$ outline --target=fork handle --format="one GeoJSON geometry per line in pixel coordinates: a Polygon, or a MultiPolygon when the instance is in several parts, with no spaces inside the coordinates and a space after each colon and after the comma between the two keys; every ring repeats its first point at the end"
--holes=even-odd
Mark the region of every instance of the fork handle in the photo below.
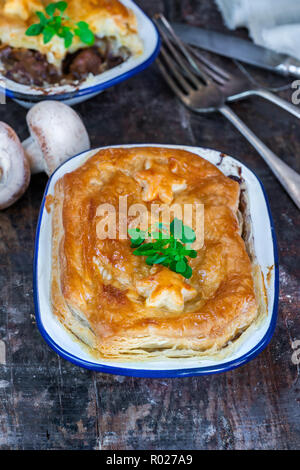
{"type": "Polygon", "coordinates": [[[299,174],[286,164],[269,149],[244,123],[227,105],[224,105],[218,109],[241,133],[253,146],[259,153],[285,189],[296,205],[300,210],[300,174],[299,174]]]}
{"type": "Polygon", "coordinates": [[[249,95],[254,95],[259,96],[270,101],[285,110],[289,112],[293,115],[299,119],[300,119],[300,109],[296,106],[283,99],[279,97],[267,90],[261,89],[257,89],[249,91],[249,95]]]}

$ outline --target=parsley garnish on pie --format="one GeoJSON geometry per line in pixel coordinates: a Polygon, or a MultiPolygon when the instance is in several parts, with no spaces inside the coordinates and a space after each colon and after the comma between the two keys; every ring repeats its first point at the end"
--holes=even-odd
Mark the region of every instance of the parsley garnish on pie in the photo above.
{"type": "Polygon", "coordinates": [[[65,13],[69,4],[64,1],[59,1],[57,2],[53,2],[46,6],[45,13],[41,11],[37,11],[35,12],[40,22],[33,24],[27,29],[26,34],[28,36],[38,36],[42,34],[44,45],[50,42],[55,35],[63,39],[64,39],[65,48],[69,48],[73,41],[74,36],[79,37],[81,41],[89,46],[93,45],[95,41],[95,36],[86,22],[80,21],[75,24],[71,22],[69,17],[65,13]]]}
{"type": "Polygon", "coordinates": [[[133,254],[137,256],[145,256],[147,265],[160,264],[179,274],[188,279],[192,276],[192,269],[188,263],[188,258],[197,258],[197,251],[190,248],[190,244],[196,240],[196,235],[193,229],[184,225],[181,220],[174,218],[168,230],[162,223],[158,224],[158,230],[153,233],[142,231],[138,228],[129,229],[128,233],[131,239],[131,247],[134,248],[133,254]],[[152,242],[145,241],[149,236],[152,242]]]}

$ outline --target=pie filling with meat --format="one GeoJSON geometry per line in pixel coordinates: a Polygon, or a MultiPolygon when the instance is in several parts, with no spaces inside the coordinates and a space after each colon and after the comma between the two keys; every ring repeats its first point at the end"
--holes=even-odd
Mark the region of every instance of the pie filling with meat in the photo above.
{"type": "MultiPolygon", "coordinates": [[[[110,148],[99,151],[76,170],[63,176],[55,185],[53,208],[52,283],[51,292],[53,311],[62,324],[96,357],[121,360],[138,360],[156,358],[180,358],[198,356],[210,351],[219,351],[242,334],[256,319],[259,311],[254,286],[253,268],[242,237],[238,215],[240,184],[226,176],[214,165],[192,153],[176,149],[140,147],[136,148],[110,148]],[[197,256],[188,260],[193,273],[186,277],[163,264],[147,264],[144,256],[136,256],[129,237],[118,236],[118,224],[115,238],[99,239],[97,227],[101,218],[99,209],[104,203],[114,208],[118,220],[120,197],[126,197],[128,208],[134,204],[143,204],[150,213],[152,204],[169,206],[176,203],[181,207],[188,204],[204,204],[204,243],[197,251],[197,256]]],[[[128,216],[128,228],[133,219],[128,216]]]]}
{"type": "Polygon", "coordinates": [[[38,23],[39,19],[35,12],[42,12],[45,16],[45,9],[51,2],[44,0],[0,0],[0,70],[3,76],[21,84],[41,87],[51,85],[76,84],[90,76],[100,74],[122,63],[132,56],[137,56],[143,52],[143,46],[138,34],[137,18],[134,13],[118,0],[68,0],[66,13],[68,17],[66,25],[70,24],[75,25],[79,22],[85,22],[89,27],[95,38],[93,45],[89,46],[80,40],[79,36],[74,35],[72,43],[66,47],[64,38],[54,35],[50,41],[45,43],[43,34],[29,36],[25,33],[31,25],[38,23]]]}

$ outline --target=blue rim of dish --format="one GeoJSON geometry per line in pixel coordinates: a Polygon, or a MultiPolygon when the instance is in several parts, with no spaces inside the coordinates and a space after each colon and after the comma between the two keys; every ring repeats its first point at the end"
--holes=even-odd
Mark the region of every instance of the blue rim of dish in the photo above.
{"type": "MultiPolygon", "coordinates": [[[[279,276],[278,253],[277,242],[274,224],[271,213],[269,201],[264,187],[261,181],[253,171],[245,164],[234,158],[234,160],[240,163],[250,171],[255,177],[261,186],[268,212],[273,244],[274,264],[274,301],[270,324],[263,338],[249,351],[237,359],[217,365],[182,369],[161,370],[155,369],[138,369],[105,365],[92,362],[81,359],[65,350],[56,343],[47,332],[42,322],[41,318],[38,294],[37,268],[38,264],[38,251],[41,223],[44,211],[45,202],[49,186],[54,175],[61,167],[71,160],[89,152],[100,150],[100,148],[78,154],[70,158],[59,166],[50,177],[45,190],[40,210],[36,232],[33,271],[33,286],[35,313],[36,320],[39,331],[46,342],[52,349],[62,357],[75,365],[98,372],[126,376],[145,378],[175,378],[206,375],[228,372],[247,363],[253,359],[264,350],[271,340],[277,323],[279,292],[279,276]]],[[[136,144],[136,146],[141,146],[144,144],[136,144]]],[[[165,145],[166,149],[169,146],[165,145]]]]}
{"type": "Polygon", "coordinates": [[[135,6],[150,22],[153,26],[156,34],[156,45],[150,57],[140,64],[129,70],[119,75],[100,84],[66,93],[59,94],[37,95],[18,92],[4,88],[0,86],[0,93],[5,93],[8,98],[20,100],[28,102],[38,102],[48,100],[63,101],[80,97],[100,92],[117,84],[128,79],[144,70],[153,63],[160,51],[161,41],[160,35],[155,24],[143,11],[135,2],[133,2],[135,6]]]}

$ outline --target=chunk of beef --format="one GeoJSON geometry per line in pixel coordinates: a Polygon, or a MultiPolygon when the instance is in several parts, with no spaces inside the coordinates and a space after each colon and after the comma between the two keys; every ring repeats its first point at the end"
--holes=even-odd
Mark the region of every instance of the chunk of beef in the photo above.
{"type": "Polygon", "coordinates": [[[59,79],[59,75],[57,70],[53,65],[48,63],[46,56],[37,51],[22,48],[14,49],[7,46],[0,50],[0,59],[4,65],[6,70],[6,77],[19,83],[27,85],[33,85],[42,86],[45,82],[50,83],[57,83],[59,79]]]}
{"type": "Polygon", "coordinates": [[[87,77],[91,73],[95,75],[101,72],[101,67],[103,60],[96,47],[89,47],[91,48],[84,49],[75,55],[75,57],[70,64],[69,68],[70,74],[76,79],[81,79],[87,77]]]}

